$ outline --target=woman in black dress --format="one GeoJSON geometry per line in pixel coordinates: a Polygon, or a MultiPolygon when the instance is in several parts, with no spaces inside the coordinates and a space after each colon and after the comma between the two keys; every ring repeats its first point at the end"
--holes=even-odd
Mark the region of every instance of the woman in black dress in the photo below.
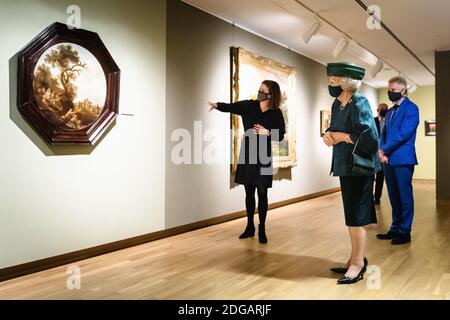
{"type": "Polygon", "coordinates": [[[258,94],[258,100],[245,100],[236,102],[231,104],[225,103],[209,103],[209,110],[217,109],[222,112],[229,112],[241,116],[245,132],[242,142],[236,171],[235,182],[245,186],[246,198],[247,225],[244,232],[238,238],[243,239],[254,236],[255,228],[253,219],[256,204],[255,201],[255,189],[258,194],[259,231],[258,235],[260,243],[267,243],[267,237],[265,231],[265,222],[267,214],[268,204],[267,189],[272,187],[273,172],[271,140],[283,141],[285,133],[285,124],[283,115],[280,108],[281,96],[280,88],[277,82],[269,80],[264,80],[261,85],[258,94]]]}

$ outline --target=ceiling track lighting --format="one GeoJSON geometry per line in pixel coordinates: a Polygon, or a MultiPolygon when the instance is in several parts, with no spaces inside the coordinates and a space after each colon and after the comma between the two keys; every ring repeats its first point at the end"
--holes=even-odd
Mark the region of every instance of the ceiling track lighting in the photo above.
{"type": "Polygon", "coordinates": [[[407,86],[408,93],[412,93],[417,90],[418,86],[418,85],[404,74],[400,72],[399,75],[401,77],[405,78],[405,79],[407,82],[408,83],[407,86]]]}
{"type": "Polygon", "coordinates": [[[377,63],[375,64],[370,73],[371,73],[372,78],[376,78],[377,75],[381,72],[384,67],[384,63],[380,60],[378,59],[377,63]]]}
{"type": "Polygon", "coordinates": [[[416,91],[418,87],[415,83],[412,83],[407,86],[409,94],[410,93],[412,93],[416,91]]]}
{"type": "Polygon", "coordinates": [[[349,44],[349,40],[346,36],[342,35],[344,36],[338,41],[337,45],[333,51],[333,55],[335,59],[339,58],[343,52],[344,51],[345,51],[349,44]]]}
{"type": "MultiPolygon", "coordinates": [[[[301,0],[294,0],[297,4],[301,6],[312,14],[313,14],[317,21],[326,23],[330,27],[343,34],[343,38],[339,41],[336,47],[333,51],[333,56],[337,59],[348,46],[351,38],[347,37],[341,29],[325,18],[318,13],[317,13],[309,7],[307,5],[303,4],[301,0]]],[[[375,68],[379,62],[383,64],[383,66],[380,71],[384,68],[385,65],[389,67],[398,72],[400,72],[394,67],[388,63],[380,61],[380,59],[374,55],[378,60],[377,64],[373,67],[375,68]]],[[[358,46],[365,50],[373,55],[373,53],[364,46],[358,43],[357,44],[358,46]]],[[[410,82],[415,85],[413,85],[412,89],[415,89],[419,86],[412,81],[410,82]]],[[[305,39],[309,39],[306,37],[307,31],[303,36],[305,43],[307,43],[305,39]]],[[[309,33],[313,28],[314,22],[308,31],[309,33]]],[[[374,77],[379,73],[376,73],[374,77]]],[[[358,3],[361,2],[357,0],[358,3]]]]}
{"type": "Polygon", "coordinates": [[[311,38],[317,34],[321,27],[321,24],[320,19],[319,21],[315,15],[315,20],[311,26],[303,33],[303,40],[305,44],[308,44],[310,42],[311,38]]]}

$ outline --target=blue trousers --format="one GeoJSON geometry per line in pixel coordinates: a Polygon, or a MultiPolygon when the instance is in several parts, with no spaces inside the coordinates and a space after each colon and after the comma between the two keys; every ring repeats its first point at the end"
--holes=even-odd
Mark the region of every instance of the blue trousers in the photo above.
{"type": "Polygon", "coordinates": [[[392,208],[392,224],[390,230],[392,232],[400,234],[405,234],[410,233],[413,221],[414,213],[414,203],[412,181],[415,165],[410,165],[392,166],[388,164],[384,166],[384,172],[390,200],[392,208]]]}

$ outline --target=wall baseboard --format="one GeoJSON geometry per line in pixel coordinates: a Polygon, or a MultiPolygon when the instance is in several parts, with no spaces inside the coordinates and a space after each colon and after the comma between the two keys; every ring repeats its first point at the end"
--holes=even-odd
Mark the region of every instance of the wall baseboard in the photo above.
{"type": "MultiPolygon", "coordinates": [[[[81,250],[43,259],[1,269],[0,270],[0,282],[27,275],[64,265],[91,258],[97,256],[124,249],[134,246],[165,238],[214,225],[226,222],[246,216],[245,211],[239,211],[228,214],[196,222],[155,232],[139,236],[113,242],[81,250]]],[[[303,196],[277,202],[270,204],[268,209],[273,209],[292,204],[334,193],[339,192],[340,188],[331,189],[303,196]]]]}
{"type": "Polygon", "coordinates": [[[432,183],[436,183],[436,179],[426,179],[414,178],[413,181],[422,182],[432,183]]]}

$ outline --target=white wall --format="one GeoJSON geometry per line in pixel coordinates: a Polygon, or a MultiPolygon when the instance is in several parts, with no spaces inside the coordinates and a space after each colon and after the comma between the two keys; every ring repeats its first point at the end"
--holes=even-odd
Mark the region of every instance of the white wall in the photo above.
{"type": "MultiPolygon", "coordinates": [[[[44,258],[164,229],[164,214],[165,82],[165,0],[76,1],[82,11],[82,27],[98,33],[121,69],[120,113],[134,113],[134,117],[120,116],[115,126],[91,154],[71,154],[63,149],[56,149],[59,155],[55,155],[28,126],[17,113],[15,102],[16,85],[15,81],[16,65],[12,57],[42,30],[55,21],[66,22],[66,9],[73,1],[0,0],[0,71],[0,144],[2,148],[0,160],[0,268],[44,258]]],[[[85,148],[80,148],[77,153],[87,153],[85,148]]]]}
{"type": "Polygon", "coordinates": [[[373,116],[375,117],[377,116],[378,98],[378,90],[375,89],[363,83],[363,84],[358,92],[366,97],[368,100],[372,109],[373,116]]]}

